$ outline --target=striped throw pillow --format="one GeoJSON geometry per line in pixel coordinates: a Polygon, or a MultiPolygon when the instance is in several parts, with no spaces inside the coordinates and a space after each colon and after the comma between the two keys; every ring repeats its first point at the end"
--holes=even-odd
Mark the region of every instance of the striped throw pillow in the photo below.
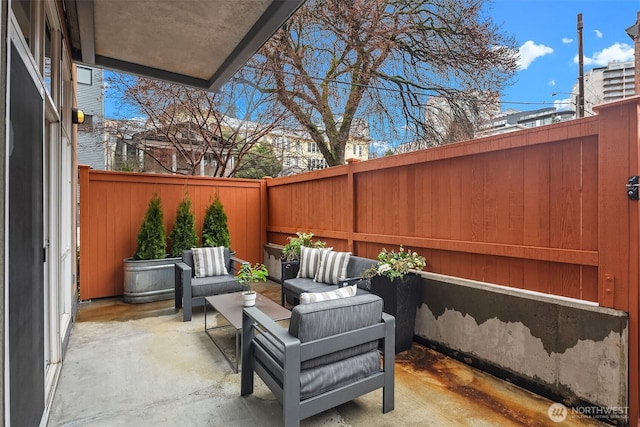
{"type": "Polygon", "coordinates": [[[225,264],[224,253],[224,246],[218,247],[192,248],[194,267],[194,273],[195,277],[203,277],[216,276],[228,274],[225,264]]]}
{"type": "Polygon", "coordinates": [[[300,265],[297,277],[300,278],[309,278],[314,279],[317,271],[320,264],[321,253],[323,253],[331,250],[333,248],[310,248],[302,246],[300,248],[300,265]]]}
{"type": "Polygon", "coordinates": [[[345,278],[346,276],[347,267],[351,254],[350,252],[341,252],[327,251],[322,253],[319,268],[313,281],[329,284],[337,285],[340,278],[345,278]]]}
{"type": "Polygon", "coordinates": [[[300,304],[309,304],[315,302],[330,300],[349,297],[355,296],[357,291],[357,285],[350,286],[346,286],[332,291],[311,293],[309,292],[302,293],[300,296],[300,304]]]}

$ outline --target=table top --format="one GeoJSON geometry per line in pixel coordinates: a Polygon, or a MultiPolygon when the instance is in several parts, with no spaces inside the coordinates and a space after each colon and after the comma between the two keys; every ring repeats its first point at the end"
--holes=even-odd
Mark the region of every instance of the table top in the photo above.
{"type": "MultiPolygon", "coordinates": [[[[234,292],[206,297],[205,300],[227,320],[231,325],[237,329],[242,329],[242,313],[243,303],[242,292],[234,292]]],[[[274,321],[289,319],[291,316],[291,311],[274,302],[270,299],[258,293],[257,293],[255,306],[274,321]]]]}

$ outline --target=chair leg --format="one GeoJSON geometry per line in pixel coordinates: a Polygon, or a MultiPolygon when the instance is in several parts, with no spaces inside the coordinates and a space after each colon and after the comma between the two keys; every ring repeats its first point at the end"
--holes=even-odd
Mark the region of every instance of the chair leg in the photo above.
{"type": "Polygon", "coordinates": [[[243,313],[242,349],[241,374],[241,396],[252,394],[254,389],[254,376],[252,347],[254,334],[253,320],[243,313]]]}
{"type": "Polygon", "coordinates": [[[180,286],[176,286],[175,291],[175,309],[178,310],[181,308],[182,308],[182,287],[180,286]]]}
{"type": "Polygon", "coordinates": [[[180,269],[176,266],[174,272],[174,278],[175,282],[174,289],[175,307],[176,311],[182,308],[182,273],[180,269]]]}
{"type": "Polygon", "coordinates": [[[192,304],[191,300],[187,300],[189,301],[185,301],[183,309],[183,320],[184,322],[193,320],[192,319],[192,304]]]}

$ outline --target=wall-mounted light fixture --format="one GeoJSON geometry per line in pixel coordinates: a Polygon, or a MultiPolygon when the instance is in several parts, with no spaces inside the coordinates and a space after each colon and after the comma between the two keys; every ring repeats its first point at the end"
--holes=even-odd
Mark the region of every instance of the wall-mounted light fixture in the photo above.
{"type": "Polygon", "coordinates": [[[72,123],[75,124],[80,124],[84,123],[85,118],[84,111],[73,107],[72,112],[72,123]]]}

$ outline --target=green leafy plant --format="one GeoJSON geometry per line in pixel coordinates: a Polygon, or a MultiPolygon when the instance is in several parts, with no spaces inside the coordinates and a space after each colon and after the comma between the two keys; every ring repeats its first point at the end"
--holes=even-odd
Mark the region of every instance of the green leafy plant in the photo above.
{"type": "Polygon", "coordinates": [[[415,252],[409,250],[405,250],[401,244],[398,252],[393,251],[387,251],[385,247],[378,255],[378,263],[363,272],[362,276],[365,278],[370,278],[377,275],[385,276],[391,279],[400,278],[409,273],[409,270],[422,270],[426,265],[426,261],[424,257],[419,255],[415,252]]]}
{"type": "Polygon", "coordinates": [[[202,233],[203,241],[203,245],[209,247],[215,247],[219,246],[230,247],[230,236],[227,221],[227,216],[218,195],[216,195],[215,199],[209,206],[206,211],[204,221],[202,233]]]}
{"type": "Polygon", "coordinates": [[[155,193],[150,201],[142,224],[139,231],[137,239],[137,248],[133,259],[140,260],[160,259],[166,257],[166,241],[165,228],[163,222],[163,216],[160,197],[155,193]]]}
{"type": "Polygon", "coordinates": [[[236,275],[238,282],[245,286],[248,291],[252,291],[251,285],[256,282],[261,281],[266,282],[268,274],[268,270],[264,264],[257,263],[253,265],[246,263],[248,264],[243,264],[236,275]]]}
{"type": "Polygon", "coordinates": [[[183,251],[198,246],[198,238],[195,226],[195,218],[192,209],[192,205],[187,193],[179,205],[177,211],[175,223],[169,237],[171,244],[171,256],[176,257],[180,257],[183,251]]]}
{"type": "Polygon", "coordinates": [[[298,260],[300,256],[300,246],[322,248],[326,246],[325,242],[320,240],[312,241],[314,234],[311,232],[306,233],[302,232],[297,232],[297,237],[288,237],[288,243],[284,247],[282,251],[282,259],[285,261],[291,261],[298,260]]]}

